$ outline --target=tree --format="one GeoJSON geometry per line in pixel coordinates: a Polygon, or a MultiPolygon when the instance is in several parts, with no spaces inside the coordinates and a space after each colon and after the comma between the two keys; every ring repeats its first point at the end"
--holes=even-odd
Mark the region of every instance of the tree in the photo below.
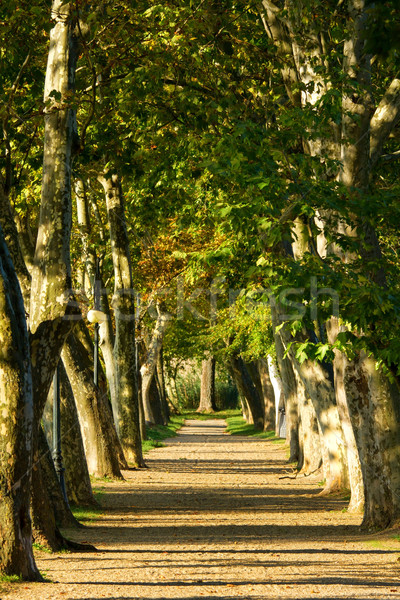
{"type": "Polygon", "coordinates": [[[136,377],[135,336],[135,302],[132,275],[132,268],[129,245],[126,228],[125,215],[121,184],[118,176],[114,173],[109,172],[99,176],[99,180],[104,188],[110,232],[111,245],[114,270],[114,286],[113,307],[115,311],[116,332],[113,352],[115,364],[116,403],[113,407],[117,429],[127,460],[132,462],[136,466],[143,466],[144,462],[142,455],[139,420],[139,412],[136,377]]]}
{"type": "Polygon", "coordinates": [[[27,580],[42,580],[41,576],[35,564],[32,548],[32,533],[30,511],[30,488],[32,468],[32,444],[33,410],[32,377],[29,352],[29,343],[22,295],[12,262],[6,246],[2,230],[0,229],[0,302],[2,350],[0,362],[0,387],[1,391],[0,400],[2,405],[1,422],[0,470],[1,476],[0,527],[2,543],[0,554],[0,570],[7,575],[17,575],[27,580]],[[19,415],[18,421],[14,415],[19,415]]]}
{"type": "Polygon", "coordinates": [[[211,358],[204,359],[201,364],[201,377],[200,400],[199,406],[196,412],[213,412],[216,410],[215,397],[215,364],[216,362],[214,357],[209,357],[211,358]]]}

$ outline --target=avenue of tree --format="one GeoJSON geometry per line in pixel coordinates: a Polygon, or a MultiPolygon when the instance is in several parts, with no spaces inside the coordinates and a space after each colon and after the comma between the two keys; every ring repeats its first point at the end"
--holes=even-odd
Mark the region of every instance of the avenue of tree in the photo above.
{"type": "Polygon", "coordinates": [[[215,365],[228,372],[238,391],[245,419],[259,429],[274,429],[285,410],[290,459],[305,474],[322,468],[325,494],[350,490],[349,510],[363,514],[363,528],[378,529],[397,524],[400,518],[400,356],[399,222],[400,20],[395,0],[262,0],[118,1],[52,0],[15,0],[0,8],[0,117],[2,126],[0,173],[0,572],[30,580],[42,579],[33,558],[32,539],[53,550],[80,547],[64,538],[59,528],[76,522],[62,495],[49,449],[49,399],[57,364],[60,379],[62,435],[69,503],[94,505],[89,475],[122,478],[121,469],[145,467],[141,444],[149,424],[166,424],[171,411],[180,410],[176,379],[181,369],[197,363],[202,378],[199,411],[215,411],[215,365]],[[101,357],[97,383],[93,375],[93,333],[98,333],[101,357]]]}

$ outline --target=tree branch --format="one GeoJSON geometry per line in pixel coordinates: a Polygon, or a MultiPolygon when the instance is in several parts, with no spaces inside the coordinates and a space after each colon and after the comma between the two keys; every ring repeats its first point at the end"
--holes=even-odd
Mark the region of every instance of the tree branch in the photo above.
{"type": "Polygon", "coordinates": [[[383,146],[388,137],[400,119],[400,79],[396,78],[391,82],[388,88],[376,109],[372,117],[370,127],[370,168],[373,168],[381,155],[383,146]]]}
{"type": "Polygon", "coordinates": [[[381,154],[380,159],[386,162],[391,162],[389,161],[400,159],[400,150],[398,150],[394,152],[389,154],[382,155],[381,154]]]}
{"type": "Polygon", "coordinates": [[[297,86],[299,80],[294,58],[293,53],[293,49],[289,41],[285,28],[285,24],[279,19],[278,14],[280,9],[269,0],[263,0],[258,5],[258,11],[268,37],[273,40],[278,50],[278,55],[283,63],[281,70],[283,81],[288,95],[293,104],[297,107],[300,103],[300,96],[299,91],[293,92],[293,88],[297,86]]]}

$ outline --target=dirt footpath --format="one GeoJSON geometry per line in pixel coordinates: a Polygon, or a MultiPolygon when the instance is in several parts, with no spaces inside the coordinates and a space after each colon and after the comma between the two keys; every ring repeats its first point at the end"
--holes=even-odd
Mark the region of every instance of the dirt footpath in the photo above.
{"type": "Polygon", "coordinates": [[[53,583],[13,584],[6,600],[155,599],[236,598],[301,599],[330,598],[373,599],[400,598],[400,542],[392,537],[389,543],[364,538],[358,531],[359,518],[342,511],[345,505],[342,500],[318,497],[318,478],[281,479],[288,471],[286,449],[278,442],[226,435],[222,421],[188,421],[177,437],[167,441],[167,447],[154,449],[147,457],[149,470],[125,472],[126,481],[122,483],[104,483],[107,493],[102,498],[107,510],[104,515],[81,531],[73,533],[75,540],[91,542],[98,548],[98,553],[49,555],[41,552],[36,554],[39,567],[53,583]]]}

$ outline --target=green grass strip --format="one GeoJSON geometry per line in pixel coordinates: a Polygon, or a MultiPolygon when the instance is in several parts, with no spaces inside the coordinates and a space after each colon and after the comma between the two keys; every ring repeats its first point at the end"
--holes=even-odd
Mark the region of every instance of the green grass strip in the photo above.
{"type": "Polygon", "coordinates": [[[226,432],[232,435],[237,435],[260,438],[261,439],[267,439],[274,442],[279,443],[284,443],[286,440],[276,437],[276,436],[274,431],[261,431],[257,429],[252,425],[248,424],[242,416],[234,416],[226,419],[227,423],[227,427],[226,432]]]}
{"type": "Polygon", "coordinates": [[[142,442],[142,449],[144,454],[145,454],[154,448],[163,446],[163,440],[176,436],[176,431],[181,428],[186,417],[182,415],[172,415],[168,424],[169,425],[158,425],[146,428],[147,439],[142,442]]]}
{"type": "Polygon", "coordinates": [[[188,420],[210,420],[217,419],[226,420],[232,417],[240,416],[242,412],[238,409],[228,409],[230,410],[218,411],[211,413],[199,413],[195,411],[187,411],[185,410],[181,413],[184,418],[188,420]]]}

